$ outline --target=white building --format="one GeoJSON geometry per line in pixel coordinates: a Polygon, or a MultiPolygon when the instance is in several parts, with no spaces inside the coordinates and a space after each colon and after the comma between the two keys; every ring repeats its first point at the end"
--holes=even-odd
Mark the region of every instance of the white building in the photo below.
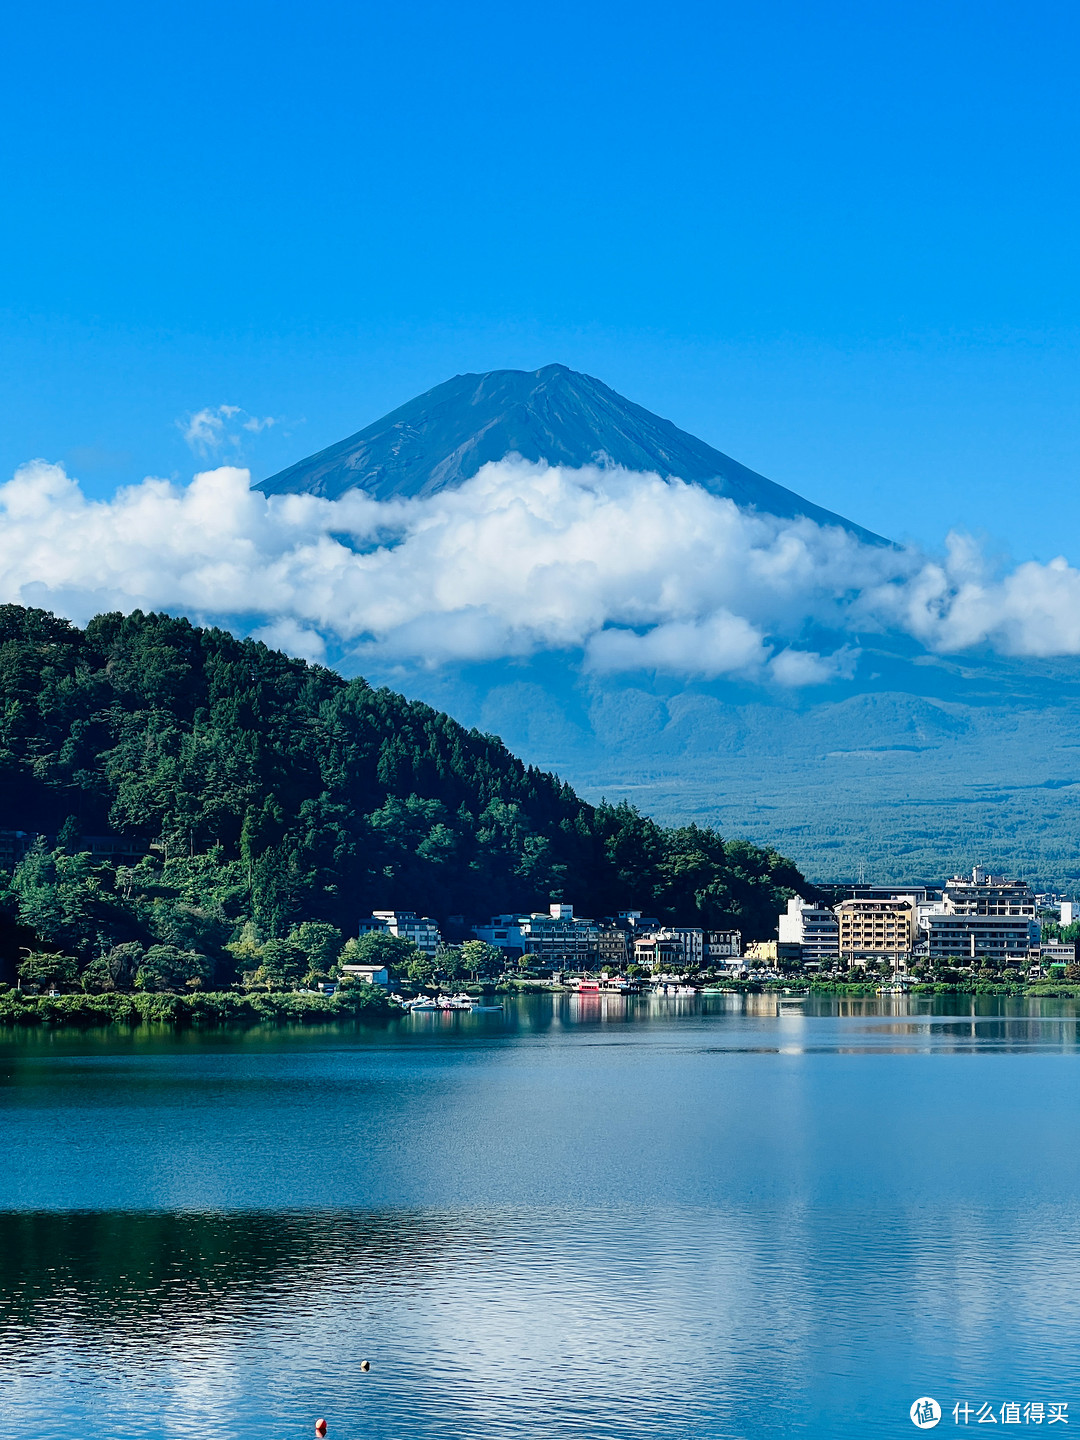
{"type": "Polygon", "coordinates": [[[710,931],[705,934],[705,961],[708,968],[720,968],[729,967],[731,961],[742,956],[742,933],[737,931],[710,931]]]}
{"type": "Polygon", "coordinates": [[[435,959],[441,944],[441,938],[437,923],[428,917],[418,917],[414,912],[389,910],[373,912],[372,917],[361,920],[359,927],[360,936],[380,930],[412,942],[428,958],[435,959]]]}
{"type": "Polygon", "coordinates": [[[1003,877],[991,875],[981,867],[975,867],[969,876],[954,876],[946,883],[943,893],[943,902],[946,914],[1034,918],[1036,914],[1036,897],[1030,885],[1022,881],[1010,881],[1003,877]]]}
{"type": "Polygon", "coordinates": [[[924,938],[922,949],[932,964],[951,961],[966,965],[982,962],[992,965],[1024,963],[1030,952],[1040,946],[1041,930],[1036,914],[1036,896],[1027,883],[989,874],[985,869],[976,866],[969,876],[954,876],[945,885],[942,900],[935,905],[919,905],[919,922],[924,938]]]}
{"type": "Polygon", "coordinates": [[[800,944],[804,963],[832,966],[839,962],[839,921],[833,910],[812,904],[796,894],[789,900],[786,913],[780,915],[778,928],[779,944],[800,944]]]}
{"type": "Polygon", "coordinates": [[[686,945],[683,937],[670,928],[660,927],[652,931],[635,935],[633,942],[635,964],[655,972],[683,973],[686,968],[686,945]]]}
{"type": "Polygon", "coordinates": [[[1037,947],[1040,941],[1040,925],[1034,918],[1018,915],[955,914],[945,911],[923,915],[921,921],[926,939],[925,952],[931,963],[954,961],[967,966],[979,962],[1018,963],[1026,960],[1029,952],[1037,947]]]}
{"type": "Polygon", "coordinates": [[[342,974],[349,975],[378,988],[387,988],[389,984],[389,974],[387,968],[382,966],[346,964],[341,967],[342,974]]]}
{"type": "MultiPolygon", "coordinates": [[[[602,945],[601,926],[594,920],[575,916],[572,904],[553,903],[547,913],[495,915],[487,925],[474,927],[473,933],[476,938],[496,946],[513,955],[532,955],[541,968],[565,969],[586,968],[598,961],[602,950],[609,947],[602,945]]],[[[604,940],[610,938],[605,928],[604,940]]]]}
{"type": "Polygon", "coordinates": [[[683,960],[684,968],[700,968],[703,964],[705,952],[705,933],[703,929],[694,927],[672,926],[669,931],[681,942],[683,950],[683,960]]]}
{"type": "Polygon", "coordinates": [[[1058,964],[1072,965],[1076,960],[1076,944],[1065,942],[1043,942],[1040,947],[1040,955],[1041,963],[1046,966],[1058,964]]]}

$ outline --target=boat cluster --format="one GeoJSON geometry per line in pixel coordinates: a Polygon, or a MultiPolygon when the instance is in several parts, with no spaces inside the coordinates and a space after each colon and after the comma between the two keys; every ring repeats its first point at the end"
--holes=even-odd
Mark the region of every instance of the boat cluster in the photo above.
{"type": "Polygon", "coordinates": [[[502,1009],[501,1005],[488,1005],[466,993],[462,992],[449,997],[441,993],[433,997],[424,995],[411,999],[396,994],[389,997],[411,1013],[426,1012],[489,1010],[502,1009]]]}
{"type": "Polygon", "coordinates": [[[570,978],[564,983],[574,992],[580,994],[618,994],[623,995],[644,993],[660,996],[687,996],[699,993],[696,986],[668,978],[662,977],[653,981],[637,981],[618,976],[612,977],[602,976],[598,978],[584,976],[570,978]]]}

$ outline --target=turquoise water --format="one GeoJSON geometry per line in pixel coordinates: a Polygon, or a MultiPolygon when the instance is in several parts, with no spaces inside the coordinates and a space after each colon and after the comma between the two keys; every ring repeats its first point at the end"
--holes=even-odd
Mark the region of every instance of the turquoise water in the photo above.
{"type": "Polygon", "coordinates": [[[499,1015],[416,1016],[386,1028],[178,1035],[31,1033],[0,1038],[0,1268],[0,1433],[54,1437],[302,1437],[325,1415],[331,1440],[455,1438],[856,1436],[916,1434],[907,1412],[916,1396],[935,1396],[945,1413],[938,1433],[956,1432],[953,1405],[984,1406],[1058,1404],[1080,1426],[1080,1052],[1076,1007],[1064,1002],[777,1001],[720,997],[658,1002],[566,998],[517,1001],[499,1015]]]}

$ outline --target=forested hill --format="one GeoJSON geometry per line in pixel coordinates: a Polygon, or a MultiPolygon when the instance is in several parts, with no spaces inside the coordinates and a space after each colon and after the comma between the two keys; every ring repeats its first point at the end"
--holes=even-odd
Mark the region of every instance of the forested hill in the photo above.
{"type": "MultiPolygon", "coordinates": [[[[0,827],[57,836],[56,849],[74,857],[90,848],[85,837],[125,836],[151,846],[138,884],[176,892],[177,904],[205,920],[202,949],[224,945],[246,920],[264,936],[283,935],[302,920],[327,920],[350,935],[360,914],[397,906],[445,918],[544,908],[561,897],[592,916],[632,907],[678,921],[741,926],[751,937],[773,934],[777,909],[804,878],[778,854],[698,828],[664,829],[626,805],[592,807],[555,776],[525,766],[494,737],[466,730],[444,713],[222,632],[160,614],[101,615],[83,631],[44,611],[0,606],[0,827]]],[[[97,866],[94,881],[105,900],[134,883],[122,867],[97,866]]],[[[67,933],[60,913],[36,923],[40,934],[76,949],[97,942],[67,933]]]]}

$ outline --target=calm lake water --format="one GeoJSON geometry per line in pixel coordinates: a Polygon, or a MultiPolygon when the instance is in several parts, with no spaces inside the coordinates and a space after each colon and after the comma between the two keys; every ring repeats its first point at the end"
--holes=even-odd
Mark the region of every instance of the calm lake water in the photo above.
{"type": "Polygon", "coordinates": [[[216,1035],[0,1033],[0,1268],[0,1434],[42,1437],[311,1437],[316,1416],[328,1418],[330,1440],[487,1437],[491,1440],[711,1440],[715,1437],[915,1435],[908,1408],[919,1395],[938,1399],[945,1431],[1006,1405],[1043,1404],[1045,1434],[1055,1404],[1080,1428],[1080,1034],[1075,1006],[1065,1001],[777,1001],[713,996],[687,1001],[526,999],[496,1015],[411,1017],[387,1027],[216,1035]]]}

